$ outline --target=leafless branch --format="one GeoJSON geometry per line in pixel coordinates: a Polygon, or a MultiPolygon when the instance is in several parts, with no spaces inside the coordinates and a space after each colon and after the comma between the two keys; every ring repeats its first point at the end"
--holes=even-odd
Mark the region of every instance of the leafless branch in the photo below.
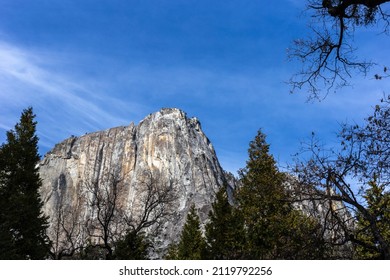
{"type": "Polygon", "coordinates": [[[160,226],[164,223],[169,216],[173,214],[173,204],[177,199],[175,192],[175,182],[172,180],[165,181],[156,170],[155,175],[150,171],[145,171],[143,175],[143,180],[139,183],[137,187],[139,191],[139,204],[141,208],[137,216],[130,213],[125,214],[125,222],[134,232],[139,232],[147,228],[155,227],[153,229],[158,231],[160,226]]]}
{"type": "Polygon", "coordinates": [[[143,234],[147,231],[149,235],[153,230],[156,234],[160,227],[172,213],[173,209],[172,206],[177,198],[175,195],[175,184],[172,180],[164,181],[163,176],[160,176],[157,171],[145,171],[140,182],[133,186],[125,186],[118,175],[112,174],[107,182],[95,182],[87,184],[87,188],[90,195],[89,206],[93,210],[93,214],[87,221],[87,229],[89,237],[95,240],[91,246],[100,247],[106,251],[105,259],[113,259],[115,251],[115,244],[124,237],[127,233],[138,234],[143,234]],[[120,200],[126,188],[133,187],[136,196],[134,204],[130,209],[120,204],[120,200]]]}
{"type": "Polygon", "coordinates": [[[354,55],[356,50],[351,43],[354,33],[355,28],[361,26],[367,26],[375,22],[379,21],[383,22],[383,29],[387,32],[389,25],[389,14],[383,10],[382,5],[390,1],[380,0],[375,1],[355,0],[336,1],[328,0],[308,0],[308,11],[314,12],[313,19],[319,21],[319,24],[314,21],[311,26],[313,37],[305,40],[295,40],[293,47],[288,50],[288,57],[292,60],[297,60],[302,64],[302,68],[291,78],[289,82],[292,92],[305,88],[309,91],[309,100],[315,99],[321,100],[327,96],[331,90],[336,90],[341,87],[348,86],[350,78],[356,73],[361,73],[366,75],[374,63],[367,61],[357,59],[354,55]]]}
{"type": "Polygon", "coordinates": [[[119,198],[123,191],[124,187],[118,174],[110,174],[107,182],[99,183],[97,181],[87,184],[87,189],[90,194],[89,205],[94,211],[94,216],[89,218],[86,226],[89,236],[97,239],[96,246],[100,246],[106,250],[106,259],[111,259],[113,255],[115,242],[122,236],[123,227],[123,223],[120,216],[121,210],[119,206],[119,198]]]}
{"type": "Polygon", "coordinates": [[[86,234],[84,226],[82,222],[81,212],[85,202],[85,197],[79,192],[78,197],[79,199],[76,206],[67,205],[65,201],[65,197],[60,197],[56,210],[56,214],[52,220],[51,235],[53,237],[52,242],[52,246],[50,254],[53,259],[71,258],[77,253],[84,248],[85,244],[86,234]]]}
{"type": "Polygon", "coordinates": [[[390,170],[390,96],[382,98],[382,104],[375,107],[373,115],[367,118],[367,124],[363,127],[356,125],[343,125],[340,135],[342,149],[337,152],[330,150],[326,151],[318,145],[318,141],[312,140],[306,147],[311,156],[307,161],[299,161],[295,167],[299,185],[295,191],[296,195],[300,201],[309,201],[313,203],[327,200],[329,212],[325,218],[329,221],[325,224],[330,225],[336,224],[343,234],[342,239],[338,238],[337,244],[351,242],[377,252],[384,258],[390,259],[390,248],[387,241],[378,225],[378,217],[367,209],[362,195],[369,186],[372,180],[384,187],[389,186],[390,170]],[[358,217],[366,221],[373,239],[378,245],[374,246],[359,238],[354,225],[358,217]],[[361,187],[357,188],[358,183],[361,187]]]}

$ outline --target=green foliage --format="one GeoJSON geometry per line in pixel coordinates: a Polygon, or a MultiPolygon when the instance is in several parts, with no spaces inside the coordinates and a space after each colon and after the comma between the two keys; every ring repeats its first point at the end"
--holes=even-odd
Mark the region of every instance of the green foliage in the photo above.
{"type": "Polygon", "coordinates": [[[83,260],[101,260],[106,259],[107,251],[103,246],[92,244],[90,240],[88,240],[87,243],[84,248],[80,248],[82,249],[70,258],[76,260],[78,259],[83,260]]]}
{"type": "Polygon", "coordinates": [[[47,219],[43,214],[41,209],[43,204],[40,198],[38,191],[41,185],[38,170],[38,165],[40,158],[38,154],[38,138],[35,134],[37,124],[34,120],[35,116],[31,108],[23,111],[19,123],[15,125],[15,130],[7,131],[7,143],[3,144],[0,149],[0,218],[0,242],[1,248],[0,259],[42,259],[47,256],[49,248],[49,242],[46,235],[47,219]]]}
{"type": "Polygon", "coordinates": [[[186,222],[183,228],[180,239],[179,243],[177,245],[173,245],[169,248],[168,253],[166,257],[168,259],[191,260],[199,260],[205,258],[205,249],[206,245],[200,226],[200,220],[194,205],[193,204],[187,216],[186,222]]]}
{"type": "Polygon", "coordinates": [[[245,258],[256,259],[301,259],[322,258],[322,239],[319,233],[319,227],[318,223],[310,219],[298,210],[295,210],[287,194],[286,187],[286,179],[284,174],[278,171],[275,160],[269,153],[269,146],[265,140],[265,136],[260,130],[254,140],[250,143],[249,154],[249,159],[245,168],[240,171],[240,177],[242,184],[237,193],[238,209],[244,221],[246,230],[245,258]]]}
{"type": "Polygon", "coordinates": [[[123,239],[119,240],[116,244],[114,254],[114,259],[127,260],[144,260],[148,259],[148,250],[152,245],[150,241],[145,237],[144,233],[138,232],[133,231],[135,230],[129,230],[123,239]]]}
{"type": "MultiPolygon", "coordinates": [[[[367,205],[366,209],[372,217],[375,217],[376,221],[376,226],[380,232],[384,241],[388,244],[390,244],[390,193],[385,188],[385,184],[379,185],[374,175],[374,180],[368,183],[370,187],[366,190],[364,197],[366,201],[367,205]]],[[[360,259],[382,259],[386,256],[381,255],[381,250],[376,249],[381,245],[375,237],[375,234],[370,226],[370,221],[366,219],[363,215],[358,215],[358,221],[356,233],[357,239],[364,243],[362,244],[357,244],[356,251],[356,257],[360,259]]]]}
{"type": "Polygon", "coordinates": [[[221,188],[216,194],[216,198],[212,206],[212,210],[209,214],[209,222],[206,226],[207,258],[210,259],[241,259],[244,255],[245,233],[243,220],[233,206],[229,203],[227,194],[225,188],[221,188]]]}
{"type": "Polygon", "coordinates": [[[179,259],[178,252],[178,244],[176,243],[171,243],[168,247],[166,254],[164,255],[164,259],[169,260],[177,260],[179,259]]]}

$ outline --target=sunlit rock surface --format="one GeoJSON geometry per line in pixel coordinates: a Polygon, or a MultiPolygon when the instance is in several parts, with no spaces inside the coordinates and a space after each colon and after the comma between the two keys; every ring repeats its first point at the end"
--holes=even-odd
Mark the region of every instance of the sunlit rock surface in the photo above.
{"type": "Polygon", "coordinates": [[[177,238],[190,207],[193,203],[199,211],[201,220],[205,222],[216,192],[226,180],[212,145],[203,132],[199,121],[195,118],[188,118],[183,111],[176,109],[163,109],[158,112],[148,116],[137,125],[132,123],[128,126],[118,127],[77,137],[71,137],[56,145],[44,158],[40,164],[40,173],[42,180],[41,194],[44,202],[44,212],[51,217],[56,217],[59,202],[74,209],[84,221],[93,218],[94,214],[92,209],[87,202],[90,197],[87,189],[92,183],[107,184],[114,173],[119,178],[124,190],[120,192],[119,204],[136,215],[141,209],[139,198],[142,191],[140,182],[145,179],[145,171],[157,174],[162,182],[174,182],[174,189],[177,199],[174,204],[174,214],[164,226],[162,240],[162,246],[166,246],[170,241],[177,238]]]}

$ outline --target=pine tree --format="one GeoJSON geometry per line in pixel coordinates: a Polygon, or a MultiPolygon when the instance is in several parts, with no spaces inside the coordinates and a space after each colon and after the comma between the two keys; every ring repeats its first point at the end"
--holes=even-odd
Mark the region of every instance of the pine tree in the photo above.
{"type": "Polygon", "coordinates": [[[166,260],[178,260],[178,244],[174,243],[170,243],[168,247],[166,252],[165,253],[163,257],[166,260]]]}
{"type": "Polygon", "coordinates": [[[245,242],[244,225],[243,221],[239,214],[232,205],[230,205],[225,188],[221,188],[216,194],[216,198],[212,205],[212,209],[209,214],[209,222],[206,226],[207,258],[212,259],[239,259],[243,257],[244,253],[243,251],[245,242]]]}
{"type": "MultiPolygon", "coordinates": [[[[378,184],[376,176],[374,176],[373,180],[368,183],[369,187],[365,192],[364,198],[367,204],[367,208],[366,209],[371,217],[375,217],[376,221],[376,225],[381,233],[387,244],[390,244],[390,192],[386,191],[385,184],[378,184]]],[[[378,249],[379,243],[375,241],[375,234],[371,231],[370,222],[362,215],[358,215],[358,222],[356,232],[356,239],[361,241],[356,246],[356,257],[360,259],[383,259],[386,257],[382,255],[378,249]]]]}
{"type": "Polygon", "coordinates": [[[9,173],[9,169],[6,163],[6,159],[8,158],[8,148],[6,144],[2,144],[0,148],[0,259],[17,259],[18,257],[17,251],[14,245],[14,241],[12,237],[12,231],[11,233],[12,224],[12,220],[10,220],[10,207],[11,193],[7,185],[7,178],[9,173]]]}
{"type": "Polygon", "coordinates": [[[137,232],[133,230],[129,230],[125,236],[115,244],[114,259],[129,260],[144,260],[148,259],[148,250],[152,245],[150,241],[146,238],[144,233],[140,232],[137,232]]]}
{"type": "Polygon", "coordinates": [[[23,111],[19,123],[15,125],[15,129],[7,132],[7,142],[1,146],[0,153],[0,187],[1,217],[0,238],[1,248],[0,257],[3,259],[42,259],[47,256],[49,248],[49,242],[46,234],[47,222],[47,217],[43,216],[42,209],[43,203],[40,198],[38,191],[41,185],[38,170],[38,165],[40,158],[38,152],[38,138],[36,135],[36,123],[34,120],[35,116],[31,107],[23,111]]]}
{"type": "Polygon", "coordinates": [[[249,159],[245,168],[240,171],[240,177],[242,184],[237,196],[240,210],[244,219],[247,230],[247,257],[257,259],[261,259],[272,258],[271,254],[278,245],[278,240],[274,237],[280,234],[278,226],[275,223],[277,218],[286,215],[290,209],[282,201],[284,200],[283,177],[277,170],[275,161],[269,153],[269,146],[265,140],[265,135],[259,131],[254,140],[250,143],[249,154],[249,159]]]}
{"type": "Polygon", "coordinates": [[[257,259],[294,259],[321,258],[322,250],[322,241],[319,232],[319,226],[317,222],[310,219],[294,208],[288,197],[286,189],[286,178],[284,174],[278,170],[275,159],[269,153],[269,146],[266,142],[264,135],[260,130],[254,140],[250,143],[249,154],[249,159],[245,168],[240,171],[240,177],[242,185],[237,194],[238,208],[242,216],[245,223],[246,233],[246,258],[257,259]]]}
{"type": "Polygon", "coordinates": [[[189,212],[187,216],[186,222],[183,228],[180,239],[179,243],[176,245],[172,245],[168,253],[167,259],[193,260],[199,260],[204,259],[205,255],[205,242],[200,226],[200,220],[194,205],[192,205],[189,212]]]}

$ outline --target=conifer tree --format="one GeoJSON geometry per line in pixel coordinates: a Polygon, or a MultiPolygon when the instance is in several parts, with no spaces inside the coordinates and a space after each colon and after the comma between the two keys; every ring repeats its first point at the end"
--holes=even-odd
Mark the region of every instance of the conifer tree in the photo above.
{"type": "Polygon", "coordinates": [[[221,188],[216,194],[216,198],[212,205],[212,209],[209,214],[209,222],[206,226],[207,258],[212,259],[239,259],[243,257],[244,253],[243,251],[245,242],[244,225],[243,220],[233,206],[229,202],[225,187],[221,188]]]}
{"type": "Polygon", "coordinates": [[[129,230],[125,236],[115,244],[114,259],[131,260],[144,260],[148,259],[148,250],[152,245],[143,232],[137,232],[133,230],[129,230]]]}
{"type": "MultiPolygon", "coordinates": [[[[371,216],[375,217],[376,221],[376,225],[381,233],[387,244],[390,244],[390,192],[386,191],[385,184],[377,184],[376,175],[374,179],[368,183],[369,187],[365,192],[364,198],[367,204],[367,210],[371,216]]],[[[375,235],[372,231],[370,225],[370,221],[366,219],[363,215],[358,215],[358,220],[356,232],[356,240],[361,241],[356,244],[356,257],[360,259],[383,259],[386,257],[381,254],[378,248],[380,245],[375,239],[375,235]]]]}
{"type": "Polygon", "coordinates": [[[205,242],[200,226],[200,220],[194,205],[192,205],[189,212],[187,216],[186,222],[183,228],[180,239],[179,243],[177,245],[173,245],[170,249],[170,254],[169,259],[192,260],[197,260],[204,259],[205,255],[205,242]]]}
{"type": "Polygon", "coordinates": [[[1,247],[0,258],[5,259],[42,259],[47,256],[49,248],[49,242],[46,234],[47,222],[47,217],[43,216],[42,209],[43,203],[40,198],[38,191],[41,185],[38,170],[38,165],[40,158],[38,152],[38,138],[36,135],[36,121],[34,121],[35,116],[31,107],[22,112],[20,122],[15,125],[15,129],[7,132],[7,143],[3,144],[0,149],[0,200],[1,204],[0,229],[0,241],[1,247]]]}
{"type": "Polygon", "coordinates": [[[178,254],[178,243],[171,242],[173,243],[170,243],[163,257],[166,260],[177,260],[179,259],[178,254]]]}
{"type": "Polygon", "coordinates": [[[269,153],[269,146],[266,142],[264,135],[260,130],[254,140],[250,143],[249,154],[249,159],[245,168],[240,171],[240,177],[242,185],[237,194],[238,208],[242,216],[245,223],[246,233],[246,254],[245,258],[256,259],[300,259],[321,258],[322,254],[322,240],[319,231],[318,223],[310,219],[294,208],[287,195],[286,188],[286,180],[285,175],[278,170],[275,160],[269,153]]]}

